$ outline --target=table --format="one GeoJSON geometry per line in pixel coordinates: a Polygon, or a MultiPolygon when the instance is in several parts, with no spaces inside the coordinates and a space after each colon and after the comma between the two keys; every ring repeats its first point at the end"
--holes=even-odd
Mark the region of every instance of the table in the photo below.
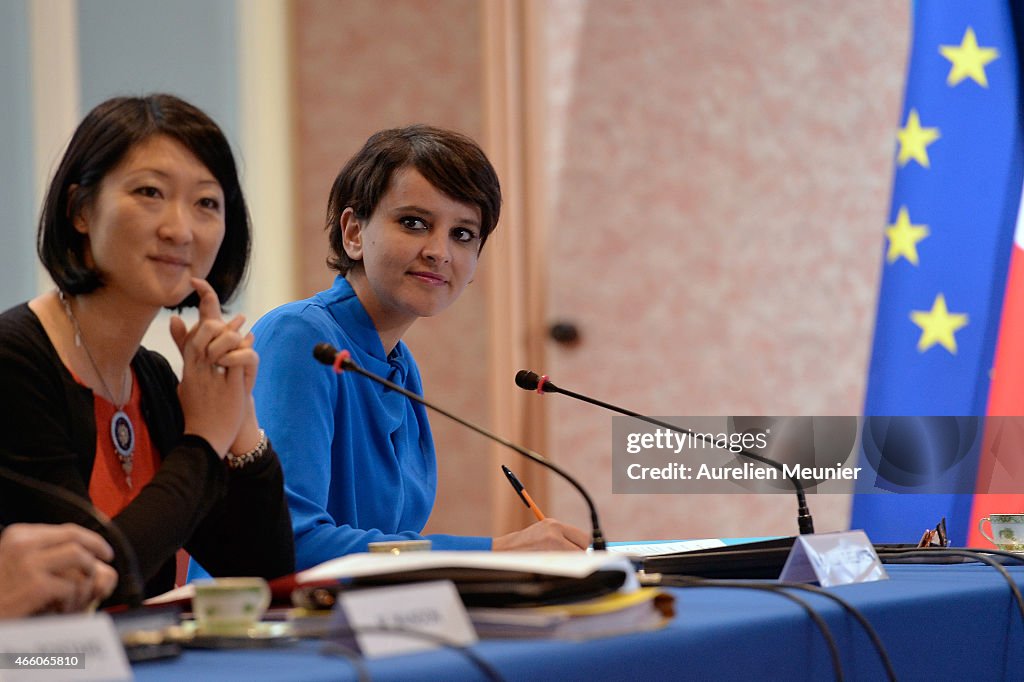
{"type": "MultiPolygon", "coordinates": [[[[676,616],[664,629],[582,642],[489,640],[472,647],[508,680],[709,680],[834,680],[829,652],[818,630],[800,607],[781,597],[757,591],[719,588],[671,589],[676,598],[676,616]]],[[[1024,680],[1024,624],[1006,583],[993,568],[970,564],[936,566],[914,565],[887,566],[891,580],[833,588],[833,592],[858,608],[876,629],[887,648],[900,680],[1024,680]]],[[[139,682],[217,680],[357,680],[352,664],[341,658],[321,654],[322,643],[306,641],[288,648],[235,651],[187,651],[178,659],[136,664],[133,668],[139,682]]],[[[884,671],[871,644],[856,621],[830,600],[802,593],[827,622],[839,646],[846,680],[884,680],[884,671]]],[[[451,651],[437,651],[366,662],[372,680],[483,680],[485,676],[463,657],[451,651]]],[[[1007,568],[1018,585],[1024,586],[1024,566],[1007,568]]]]}

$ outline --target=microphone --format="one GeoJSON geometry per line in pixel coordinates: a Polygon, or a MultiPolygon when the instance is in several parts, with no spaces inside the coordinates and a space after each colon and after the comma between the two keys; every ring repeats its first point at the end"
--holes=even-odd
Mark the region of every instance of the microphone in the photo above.
{"type": "Polygon", "coordinates": [[[590,496],[578,481],[563,469],[537,453],[514,443],[456,415],[426,400],[422,397],[400,386],[361,367],[351,360],[349,352],[345,350],[339,350],[326,343],[320,343],[313,348],[313,356],[321,363],[334,367],[336,374],[346,370],[357,373],[441,414],[458,423],[510,449],[556,473],[574,487],[582,496],[589,509],[592,529],[592,545],[594,550],[606,550],[606,543],[600,525],[596,508],[590,496]]]}
{"type": "MultiPolygon", "coordinates": [[[[542,376],[527,370],[521,370],[516,374],[515,381],[516,385],[525,390],[536,390],[539,394],[550,393],[559,393],[625,415],[686,435],[699,438],[706,443],[717,445],[706,434],[696,433],[688,429],[659,420],[586,396],[555,386],[546,375],[542,376]]],[[[787,476],[795,489],[798,505],[798,525],[800,534],[812,534],[814,530],[812,517],[807,504],[803,485],[794,475],[787,476]]],[[[741,450],[735,453],[774,467],[785,475],[786,472],[782,464],[774,460],[746,450],[741,450]]]]}
{"type": "MultiPolygon", "coordinates": [[[[119,527],[104,516],[88,501],[53,484],[14,472],[6,467],[0,466],[0,483],[6,481],[11,485],[4,497],[9,499],[28,490],[39,493],[60,506],[71,509],[89,519],[101,529],[102,533],[114,548],[117,562],[121,594],[127,606],[133,609],[141,607],[144,594],[142,580],[135,551],[119,527]]],[[[53,517],[41,513],[41,521],[50,522],[53,517]]]]}

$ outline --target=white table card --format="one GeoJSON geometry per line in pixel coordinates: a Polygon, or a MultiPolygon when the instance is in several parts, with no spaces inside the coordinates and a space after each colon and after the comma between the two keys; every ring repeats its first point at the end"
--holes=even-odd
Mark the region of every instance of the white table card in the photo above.
{"type": "Polygon", "coordinates": [[[81,682],[101,680],[115,682],[133,679],[131,669],[111,618],[105,613],[43,616],[0,621],[0,682],[26,682],[71,680],[81,682]]]}
{"type": "Polygon", "coordinates": [[[872,545],[862,530],[841,532],[803,535],[798,536],[783,568],[779,580],[791,582],[817,582],[824,587],[889,579],[872,545]]]}
{"type": "Polygon", "coordinates": [[[361,652],[369,659],[439,648],[435,638],[454,645],[470,645],[476,643],[477,636],[463,604],[453,583],[445,580],[364,589],[339,593],[333,622],[339,629],[339,639],[348,639],[345,629],[355,630],[355,640],[361,652]],[[427,637],[402,634],[402,630],[425,633],[427,637]]]}

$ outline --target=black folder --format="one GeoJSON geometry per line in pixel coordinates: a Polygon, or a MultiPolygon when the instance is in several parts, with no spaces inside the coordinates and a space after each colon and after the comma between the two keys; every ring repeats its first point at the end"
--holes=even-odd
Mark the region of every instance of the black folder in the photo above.
{"type": "MultiPolygon", "coordinates": [[[[777,539],[650,557],[643,559],[643,568],[646,572],[673,575],[685,575],[713,579],[778,579],[797,537],[786,537],[777,539]]],[[[889,543],[873,545],[884,563],[952,564],[972,562],[976,559],[960,556],[938,556],[942,548],[936,547],[920,548],[913,544],[889,543]],[[921,552],[931,550],[936,550],[937,556],[900,559],[900,552],[921,552]]],[[[1014,565],[1020,561],[996,556],[1000,563],[1014,565]]]]}
{"type": "Polygon", "coordinates": [[[365,576],[349,581],[353,587],[381,586],[435,580],[452,580],[465,606],[493,607],[512,606],[537,606],[590,599],[613,592],[624,584],[627,575],[621,571],[611,571],[599,570],[583,578],[556,576],[514,571],[462,567],[425,569],[365,576]]]}
{"type": "Polygon", "coordinates": [[[645,558],[643,562],[644,572],[651,573],[685,575],[716,579],[778,579],[795,541],[795,536],[775,539],[645,558]]]}

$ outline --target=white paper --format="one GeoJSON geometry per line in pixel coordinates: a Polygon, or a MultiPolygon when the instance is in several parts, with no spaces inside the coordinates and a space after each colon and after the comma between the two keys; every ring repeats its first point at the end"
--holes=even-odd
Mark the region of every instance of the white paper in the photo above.
{"type": "Polygon", "coordinates": [[[628,556],[651,557],[705,549],[719,548],[727,545],[720,539],[698,539],[677,541],[639,543],[617,543],[608,547],[607,551],[616,554],[623,554],[628,556]]]}
{"type": "Polygon", "coordinates": [[[296,575],[297,584],[323,580],[353,578],[399,572],[441,568],[471,568],[535,573],[546,575],[583,578],[599,570],[620,570],[635,579],[635,572],[626,556],[605,552],[501,552],[479,551],[429,551],[394,554],[354,554],[330,560],[296,575]]]}

